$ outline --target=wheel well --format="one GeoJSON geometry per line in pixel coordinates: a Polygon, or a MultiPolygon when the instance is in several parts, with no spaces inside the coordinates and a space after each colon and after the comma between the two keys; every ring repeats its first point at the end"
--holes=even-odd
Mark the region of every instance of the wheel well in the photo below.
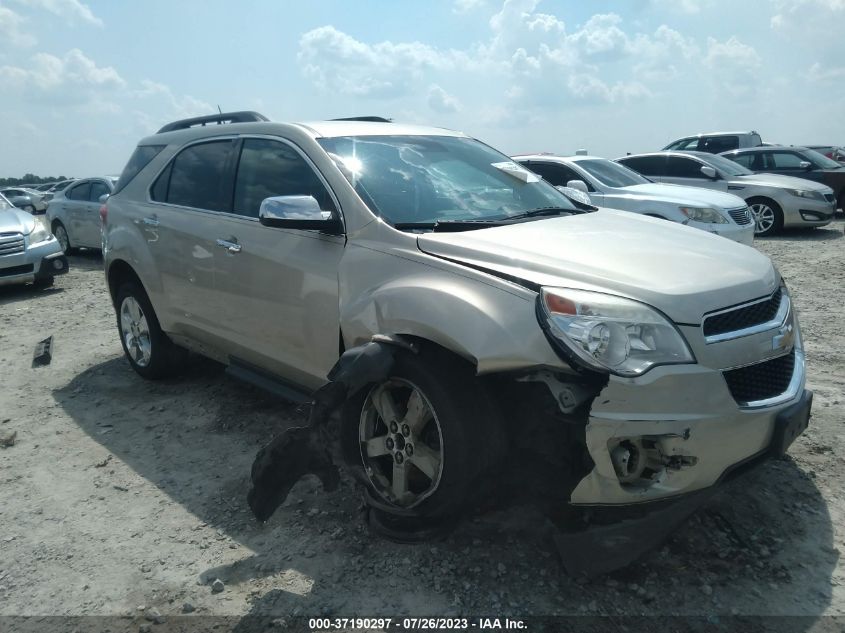
{"type": "Polygon", "coordinates": [[[143,288],[142,282],[131,266],[123,260],[117,260],[110,265],[107,276],[109,289],[113,305],[116,299],[117,292],[121,284],[125,281],[135,281],[143,288]]]}
{"type": "Polygon", "coordinates": [[[440,344],[425,338],[413,335],[399,334],[401,338],[406,340],[410,343],[419,347],[421,351],[428,355],[435,355],[441,358],[468,365],[472,368],[473,373],[477,373],[477,361],[461,355],[447,348],[440,344]]]}
{"type": "Polygon", "coordinates": [[[749,206],[755,202],[759,202],[764,203],[770,206],[776,210],[781,211],[780,205],[774,200],[765,196],[754,196],[747,199],[746,201],[749,206]]]}
{"type": "Polygon", "coordinates": [[[57,225],[63,225],[63,223],[58,219],[54,219],[51,224],[51,230],[54,231],[57,225]]]}

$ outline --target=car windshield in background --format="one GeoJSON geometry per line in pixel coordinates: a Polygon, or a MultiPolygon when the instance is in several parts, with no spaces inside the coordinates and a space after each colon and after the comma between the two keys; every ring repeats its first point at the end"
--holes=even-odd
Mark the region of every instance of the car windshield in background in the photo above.
{"type": "Polygon", "coordinates": [[[822,169],[841,169],[843,165],[827,157],[821,153],[811,149],[809,149],[801,152],[806,158],[817,166],[822,169]]]}
{"type": "Polygon", "coordinates": [[[470,138],[443,136],[412,136],[370,136],[323,138],[318,142],[334,158],[349,181],[372,210],[393,225],[426,224],[450,222],[494,222],[525,215],[545,215],[542,210],[560,210],[564,212],[580,213],[564,195],[529,171],[486,145],[470,138]]]}
{"type": "Polygon", "coordinates": [[[705,162],[717,169],[725,175],[730,176],[735,176],[752,175],[754,172],[731,160],[725,157],[717,155],[709,155],[701,159],[705,162]]]}
{"type": "Polygon", "coordinates": [[[622,165],[609,160],[601,159],[580,160],[576,163],[580,168],[587,172],[603,184],[610,187],[624,187],[650,183],[651,181],[641,175],[622,165]]]}

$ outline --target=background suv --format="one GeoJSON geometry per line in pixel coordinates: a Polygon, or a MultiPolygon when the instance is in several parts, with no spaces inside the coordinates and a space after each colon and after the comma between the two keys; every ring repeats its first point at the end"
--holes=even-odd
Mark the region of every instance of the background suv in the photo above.
{"type": "Polygon", "coordinates": [[[653,182],[623,165],[603,158],[587,156],[562,157],[544,154],[514,157],[518,161],[554,185],[575,187],[585,192],[595,206],[619,209],[672,221],[703,230],[749,245],[753,243],[754,225],[745,201],[735,195],[692,187],[681,187],[653,182]]]}
{"type": "Polygon", "coordinates": [[[47,207],[47,222],[62,247],[66,254],[78,247],[101,249],[101,228],[100,209],[113,190],[116,178],[104,177],[81,179],[54,195],[47,207]]]}
{"type": "Polygon", "coordinates": [[[812,180],[826,185],[832,189],[839,208],[845,210],[845,165],[829,158],[811,149],[799,147],[767,146],[768,147],[751,148],[726,152],[722,155],[756,173],[772,173],[792,176],[812,180]]]}
{"type": "Polygon", "coordinates": [[[659,152],[623,157],[615,160],[655,181],[707,188],[733,193],[744,198],[754,216],[756,234],[761,236],[773,234],[783,227],[811,227],[828,225],[832,220],[835,210],[833,191],[827,186],[808,180],[773,174],[756,174],[739,164],[721,156],[698,152],[659,152]]]}
{"type": "Polygon", "coordinates": [[[698,151],[716,154],[733,149],[759,146],[763,144],[761,137],[756,131],[740,132],[706,133],[681,138],[673,141],[665,146],[662,150],[689,151],[698,151]]]}

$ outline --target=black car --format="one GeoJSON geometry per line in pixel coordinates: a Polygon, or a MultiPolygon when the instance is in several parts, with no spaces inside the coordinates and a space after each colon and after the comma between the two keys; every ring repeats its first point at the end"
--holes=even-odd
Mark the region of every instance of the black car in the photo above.
{"type": "Polygon", "coordinates": [[[845,211],[845,165],[829,158],[815,150],[803,147],[783,146],[767,146],[734,150],[720,154],[756,173],[772,173],[792,176],[820,182],[833,189],[839,209],[845,211]]]}

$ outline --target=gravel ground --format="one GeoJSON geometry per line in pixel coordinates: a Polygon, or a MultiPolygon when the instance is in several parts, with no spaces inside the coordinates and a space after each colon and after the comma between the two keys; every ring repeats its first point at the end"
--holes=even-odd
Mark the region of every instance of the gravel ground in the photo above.
{"type": "Polygon", "coordinates": [[[162,383],[145,382],[130,369],[121,352],[98,254],[86,252],[71,257],[71,272],[43,292],[27,287],[0,288],[0,440],[12,445],[0,449],[0,615],[120,615],[137,630],[172,615],[384,615],[515,614],[670,615],[845,614],[845,567],[840,560],[845,543],[845,447],[842,412],[845,335],[842,318],[843,223],[758,241],[757,247],[771,256],[787,279],[800,313],[808,355],[808,386],[816,392],[811,428],[794,444],[787,459],[773,461],[728,486],[678,530],[665,545],[628,568],[586,583],[563,573],[542,518],[530,508],[513,508],[470,518],[445,541],[415,545],[388,544],[367,532],[358,493],[348,479],[333,493],[324,493],[316,479],[299,482],[284,506],[263,526],[253,521],[245,502],[251,463],[258,449],[277,431],[304,418],[306,410],[265,395],[226,376],[219,365],[197,358],[185,377],[162,383]],[[53,362],[47,367],[31,368],[32,352],[38,340],[54,335],[53,362]]]}

